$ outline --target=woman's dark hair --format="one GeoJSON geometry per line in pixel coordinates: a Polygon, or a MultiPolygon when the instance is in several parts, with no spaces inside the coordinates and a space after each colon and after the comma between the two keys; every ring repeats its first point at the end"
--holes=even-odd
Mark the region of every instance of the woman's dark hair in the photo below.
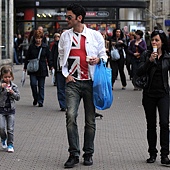
{"type": "Polygon", "coordinates": [[[170,52],[168,46],[168,42],[167,37],[164,31],[162,30],[154,30],[151,34],[151,40],[154,36],[159,35],[162,42],[162,52],[166,51],[167,53],[170,52]]]}
{"type": "Polygon", "coordinates": [[[113,33],[112,38],[115,38],[116,36],[116,31],[119,30],[120,30],[120,38],[123,39],[124,37],[124,35],[121,29],[119,28],[117,28],[113,30],[113,33]]]}
{"type": "Polygon", "coordinates": [[[138,30],[134,33],[140,36],[142,39],[143,35],[143,31],[139,30],[138,30]]]}
{"type": "Polygon", "coordinates": [[[69,4],[67,7],[67,11],[72,11],[76,16],[76,18],[81,15],[82,17],[81,23],[84,23],[84,19],[86,14],[86,10],[85,12],[84,6],[83,8],[80,4],[76,3],[72,3],[73,4],[69,4]]]}

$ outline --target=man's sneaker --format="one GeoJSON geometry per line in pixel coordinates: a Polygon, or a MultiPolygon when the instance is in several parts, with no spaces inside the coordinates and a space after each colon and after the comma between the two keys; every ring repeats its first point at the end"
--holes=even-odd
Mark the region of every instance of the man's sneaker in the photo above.
{"type": "Polygon", "coordinates": [[[14,152],[14,148],[13,145],[9,144],[11,145],[8,145],[7,151],[10,153],[13,153],[14,152]]]}
{"type": "Polygon", "coordinates": [[[65,168],[73,168],[74,166],[74,165],[79,163],[79,157],[78,156],[70,155],[68,159],[65,164],[64,163],[65,168]]]}
{"type": "Polygon", "coordinates": [[[4,150],[5,148],[6,150],[7,146],[6,140],[1,140],[1,145],[4,150]]]}
{"type": "Polygon", "coordinates": [[[93,162],[92,155],[88,154],[84,154],[86,155],[83,155],[84,159],[84,163],[82,163],[86,166],[89,166],[93,164],[93,162]]]}

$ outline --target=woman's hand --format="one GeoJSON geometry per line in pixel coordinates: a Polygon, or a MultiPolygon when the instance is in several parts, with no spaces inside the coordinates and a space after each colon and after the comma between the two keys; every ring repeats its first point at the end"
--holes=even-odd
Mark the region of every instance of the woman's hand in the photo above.
{"type": "Polygon", "coordinates": [[[137,58],[140,58],[140,53],[136,52],[135,54],[134,52],[134,56],[137,58]]]}
{"type": "Polygon", "coordinates": [[[149,59],[151,62],[154,62],[157,57],[158,57],[158,53],[157,52],[153,52],[155,53],[152,53],[149,59]]]}
{"type": "Polygon", "coordinates": [[[120,40],[117,42],[122,44],[123,42],[124,41],[120,40]]]}

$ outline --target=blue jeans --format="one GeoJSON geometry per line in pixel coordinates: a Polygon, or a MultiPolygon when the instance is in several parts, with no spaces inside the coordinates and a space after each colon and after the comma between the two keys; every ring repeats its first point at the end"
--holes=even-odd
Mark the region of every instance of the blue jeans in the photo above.
{"type": "Polygon", "coordinates": [[[44,100],[44,90],[45,80],[45,76],[40,76],[30,75],[30,84],[32,92],[32,93],[34,100],[35,100],[39,101],[37,102],[43,104],[44,100]],[[37,88],[38,85],[38,90],[37,88]]]}
{"type": "Polygon", "coordinates": [[[15,48],[13,50],[14,61],[16,64],[20,64],[19,63],[17,55],[15,48]]]}
{"type": "Polygon", "coordinates": [[[67,109],[66,108],[66,102],[65,99],[66,101],[65,96],[65,87],[66,81],[65,83],[65,78],[62,73],[63,72],[56,72],[56,80],[55,78],[57,85],[57,95],[60,107],[61,108],[67,109]]]}
{"type": "Polygon", "coordinates": [[[90,154],[91,156],[94,152],[94,141],[96,125],[95,122],[95,108],[93,102],[93,94],[92,81],[80,81],[76,80],[76,82],[70,82],[66,84],[66,104],[67,104],[66,121],[67,133],[68,137],[69,147],[68,151],[73,155],[75,156],[79,156],[80,154],[79,139],[77,123],[78,109],[81,99],[82,97],[83,99],[85,114],[85,118],[84,145],[83,150],[86,154],[90,154]]]}
{"type": "Polygon", "coordinates": [[[14,138],[14,126],[15,118],[15,114],[0,114],[0,132],[1,140],[6,140],[7,138],[7,145],[12,144],[13,146],[14,138]],[[7,134],[6,132],[7,130],[7,134]]]}

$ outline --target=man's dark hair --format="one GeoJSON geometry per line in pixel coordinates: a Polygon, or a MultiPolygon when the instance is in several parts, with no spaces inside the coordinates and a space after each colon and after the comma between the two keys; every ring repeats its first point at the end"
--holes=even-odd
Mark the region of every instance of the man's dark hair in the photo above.
{"type": "Polygon", "coordinates": [[[69,4],[67,7],[67,11],[72,11],[76,16],[76,18],[81,15],[82,17],[81,23],[84,23],[84,19],[86,14],[86,10],[85,12],[84,6],[83,8],[80,4],[76,3],[72,3],[73,4],[69,4]]]}

